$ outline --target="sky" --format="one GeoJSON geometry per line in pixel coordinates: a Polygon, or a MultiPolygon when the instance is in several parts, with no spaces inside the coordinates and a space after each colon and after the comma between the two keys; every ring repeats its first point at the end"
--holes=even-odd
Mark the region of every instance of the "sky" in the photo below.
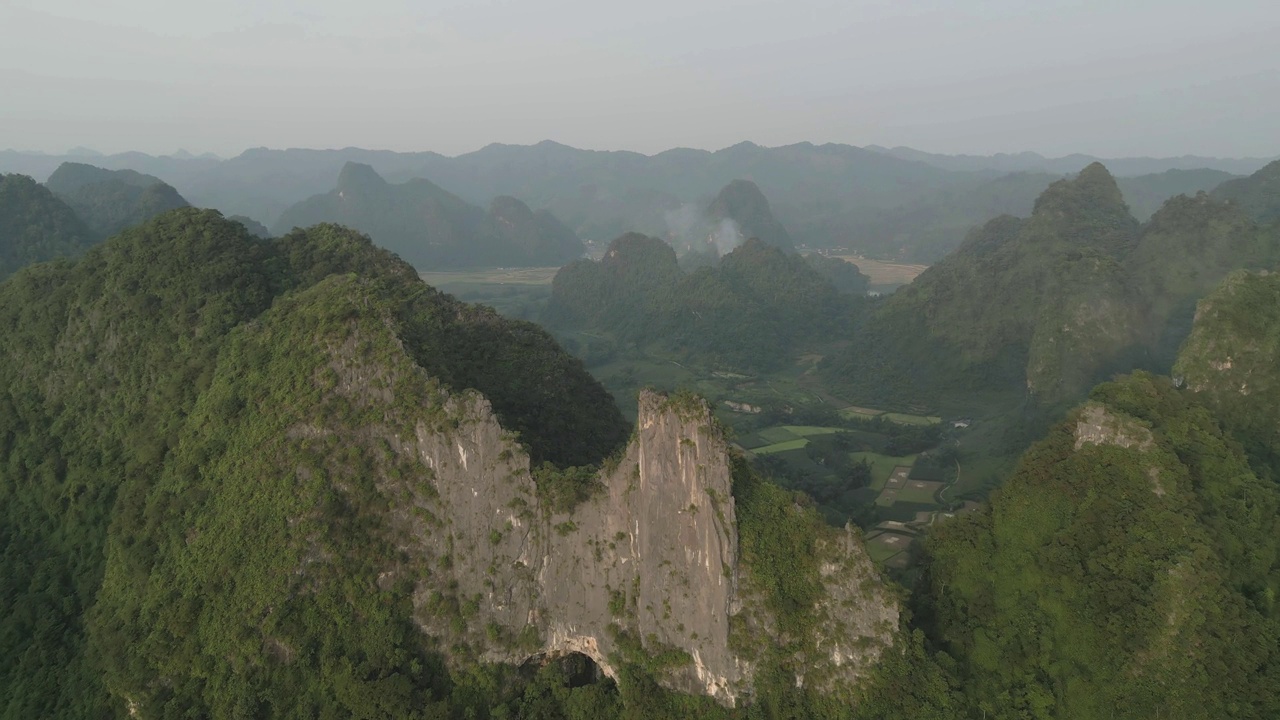
{"type": "Polygon", "coordinates": [[[0,148],[60,152],[82,145],[104,152],[136,150],[157,154],[183,149],[232,156],[249,147],[357,147],[460,154],[494,142],[529,144],[548,139],[583,148],[656,152],[673,147],[719,149],[745,140],[772,147],[797,142],[903,145],[934,152],[983,154],[1029,150],[1055,156],[1078,152],[1107,157],[1152,155],[1275,156],[1280,150],[1280,7],[1272,0],[1053,0],[841,1],[659,0],[619,3],[596,0],[228,0],[200,3],[146,0],[0,0],[0,148]]]}

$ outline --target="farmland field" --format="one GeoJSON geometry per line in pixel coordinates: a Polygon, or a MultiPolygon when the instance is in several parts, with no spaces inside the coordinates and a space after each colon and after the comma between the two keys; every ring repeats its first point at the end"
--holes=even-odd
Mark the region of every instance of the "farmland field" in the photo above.
{"type": "Polygon", "coordinates": [[[867,549],[873,560],[877,562],[884,562],[904,551],[909,547],[913,540],[911,536],[896,533],[882,532],[866,540],[867,549]]]}
{"type": "Polygon", "coordinates": [[[762,447],[753,449],[752,452],[762,455],[777,453],[804,448],[808,441],[802,437],[796,439],[780,442],[762,447]]]}
{"type": "Polygon", "coordinates": [[[858,266],[859,270],[870,278],[870,284],[874,286],[893,286],[907,284],[911,282],[928,267],[928,265],[897,263],[875,260],[855,255],[839,256],[839,257],[858,266]]]}
{"type": "Polygon", "coordinates": [[[903,424],[918,425],[932,425],[940,423],[942,418],[935,416],[925,416],[890,412],[883,415],[886,419],[903,424]]]}
{"type": "Polygon", "coordinates": [[[536,320],[551,295],[551,282],[559,268],[544,267],[540,268],[489,268],[444,272],[419,272],[420,277],[428,284],[467,302],[490,306],[503,315],[515,319],[536,320]]]}
{"type": "Polygon", "coordinates": [[[783,429],[797,436],[805,437],[815,435],[834,434],[843,431],[845,428],[812,426],[796,426],[790,425],[788,426],[782,426],[783,429]]]}
{"type": "Polygon", "coordinates": [[[882,415],[884,411],[868,408],[854,406],[850,406],[841,410],[840,413],[844,418],[870,418],[882,415]]]}
{"type": "Polygon", "coordinates": [[[549,285],[560,267],[532,267],[528,268],[487,268],[442,272],[420,272],[420,277],[428,284],[443,289],[459,285],[549,285]]]}
{"type": "Polygon", "coordinates": [[[871,452],[854,452],[849,455],[854,462],[865,460],[872,466],[872,487],[876,489],[883,489],[894,469],[899,466],[912,466],[916,459],[916,455],[911,455],[899,457],[894,457],[871,452]]]}
{"type": "Polygon", "coordinates": [[[927,503],[935,502],[936,493],[945,485],[939,482],[908,480],[897,492],[898,499],[904,502],[927,503]]]}
{"type": "Polygon", "coordinates": [[[757,434],[769,444],[786,442],[798,439],[800,436],[783,427],[771,427],[759,431],[757,434]]]}

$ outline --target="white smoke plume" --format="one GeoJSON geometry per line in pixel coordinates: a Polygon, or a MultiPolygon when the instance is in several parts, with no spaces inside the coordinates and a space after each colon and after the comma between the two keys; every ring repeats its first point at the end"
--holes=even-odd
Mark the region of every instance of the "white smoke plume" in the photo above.
{"type": "Polygon", "coordinates": [[[715,246],[719,255],[723,256],[733,251],[744,239],[736,223],[731,219],[724,217],[716,226],[709,239],[715,246]]]}
{"type": "Polygon", "coordinates": [[[694,204],[687,203],[676,209],[663,214],[668,230],[666,239],[680,255],[690,252],[705,252],[713,251],[720,256],[727,254],[739,245],[744,239],[736,223],[728,218],[718,220],[707,215],[705,211],[694,204]]]}

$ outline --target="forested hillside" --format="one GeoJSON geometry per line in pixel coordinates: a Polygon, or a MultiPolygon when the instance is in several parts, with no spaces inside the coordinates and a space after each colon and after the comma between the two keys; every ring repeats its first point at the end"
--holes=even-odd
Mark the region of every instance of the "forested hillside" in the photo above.
{"type": "Polygon", "coordinates": [[[1280,584],[1280,535],[1276,524],[1280,500],[1275,484],[1255,475],[1239,445],[1206,408],[1164,378],[1139,374],[1097,387],[1089,400],[1028,451],[985,512],[941,525],[929,542],[921,620],[954,671],[972,717],[1015,718],[1269,718],[1280,712],[1280,619],[1274,599],[1280,584]]]}
{"type": "Polygon", "coordinates": [[[1271,223],[1280,221],[1280,160],[1276,160],[1247,178],[1240,178],[1223,184],[1214,191],[1214,196],[1237,205],[1245,214],[1261,223],[1271,223]]]}
{"type": "Polygon", "coordinates": [[[843,294],[805,259],[752,238],[720,259],[718,264],[684,273],[671,247],[659,239],[633,234],[616,239],[600,261],[582,260],[564,267],[556,276],[545,322],[557,331],[607,335],[608,342],[621,349],[653,343],[705,361],[743,369],[768,370],[789,362],[804,346],[825,341],[827,334],[848,326],[859,300],[843,294]]]}
{"type": "MultiPolygon", "coordinates": [[[[0,531],[4,536],[1,575],[10,583],[1,601],[0,687],[6,688],[5,717],[107,716],[111,708],[103,683],[112,680],[95,658],[126,649],[103,633],[119,631],[118,618],[99,626],[97,651],[90,650],[87,614],[97,602],[112,533],[154,525],[154,519],[136,518],[160,477],[191,478],[211,472],[205,457],[190,454],[197,435],[205,452],[252,455],[254,445],[226,447],[230,437],[202,436],[200,416],[224,422],[265,399],[250,383],[305,393],[312,379],[256,374],[285,368],[264,366],[265,356],[248,354],[240,331],[276,301],[336,275],[356,272],[375,288],[383,320],[404,329],[398,342],[439,384],[480,390],[534,458],[568,466],[598,462],[625,440],[628,428],[605,392],[543,332],[530,324],[505,321],[486,309],[465,306],[422,285],[410,267],[377,250],[355,232],[325,225],[267,243],[212,211],[183,210],[166,214],[92,249],[79,261],[35,265],[0,285],[0,307],[7,330],[0,343],[0,531]]],[[[130,550],[127,573],[144,572],[161,537],[134,534],[119,551],[130,550]]],[[[286,353],[312,346],[303,312],[294,317],[280,309],[294,335],[268,350],[286,353]]],[[[340,323],[351,298],[339,293],[328,306],[320,294],[310,316],[340,323]]],[[[188,532],[190,528],[156,526],[161,532],[188,532]]],[[[286,408],[291,400],[283,395],[272,402],[286,408]]],[[[131,657],[147,647],[127,644],[131,657]]],[[[150,512],[168,512],[153,501],[150,512]]]]}
{"type": "Polygon", "coordinates": [[[1234,272],[1200,303],[1193,328],[1176,361],[1174,379],[1138,373],[1096,387],[1086,401],[1027,452],[985,512],[942,525],[927,544],[925,581],[917,590],[918,617],[967,700],[970,713],[998,717],[1093,718],[1268,718],[1280,711],[1280,611],[1275,602],[1280,583],[1280,492],[1277,488],[1276,357],[1280,335],[1280,296],[1275,273],[1234,272]]]}
{"type": "Polygon", "coordinates": [[[95,240],[93,234],[73,210],[44,187],[29,177],[18,175],[0,175],[0,281],[27,265],[60,257],[73,257],[87,249],[95,240]]]}
{"type": "MultiPolygon", "coordinates": [[[[1093,166],[1044,192],[1030,218],[996,218],[901,293],[880,302],[841,293],[816,262],[753,239],[710,266],[686,273],[665,241],[636,234],[617,239],[601,260],[572,262],[555,277],[547,322],[617,352],[648,345],[724,368],[767,374],[793,365],[810,344],[848,353],[821,366],[834,382],[905,402],[935,394],[1030,390],[1047,417],[1078,401],[1098,375],[1143,364],[1174,368],[1175,380],[1141,372],[1099,386],[1029,450],[987,508],[933,525],[912,599],[915,620],[903,627],[854,530],[824,527],[810,500],[769,483],[733,454],[702,401],[649,396],[633,437],[610,396],[541,329],[456,300],[421,283],[416,270],[350,229],[321,224],[266,241],[214,211],[172,210],[69,259],[26,267],[0,285],[0,541],[0,572],[11,588],[0,600],[0,675],[5,717],[214,716],[576,717],[1019,718],[1271,717],[1280,710],[1280,637],[1276,403],[1277,275],[1233,270],[1276,267],[1276,232],[1205,194],[1174,199],[1139,226],[1105,168],[1093,166]],[[643,548],[678,559],[712,549],[731,588],[724,615],[697,630],[642,597],[685,576],[669,561],[627,587],[565,589],[590,565],[609,575],[643,548]],[[612,632],[603,655],[548,619],[584,600],[532,601],[559,592],[590,594],[612,632]],[[650,536],[610,515],[647,509],[661,522],[650,536]],[[700,494],[654,482],[707,482],[711,472],[723,486],[700,494]],[[530,569],[537,559],[568,579],[548,585],[530,569]],[[709,661],[748,674],[708,676],[709,661]],[[509,665],[538,656],[541,670],[509,665]]],[[[57,221],[68,212],[31,180],[13,186],[57,221]]]]}
{"type": "Polygon", "coordinates": [[[1174,376],[1210,408],[1244,445],[1254,461],[1254,468],[1260,475],[1273,481],[1280,480],[1280,362],[1280,274],[1269,272],[1251,273],[1240,271],[1229,276],[1223,285],[1199,302],[1194,326],[1181,351],[1174,367],[1174,376]]]}
{"type": "Polygon", "coordinates": [[[107,170],[89,165],[74,163],[63,163],[48,179],[46,186],[71,206],[99,238],[106,238],[128,228],[142,223],[166,211],[190,206],[174,188],[155,177],[130,170],[107,170]]]}
{"type": "Polygon", "coordinates": [[[539,266],[559,265],[582,256],[583,244],[571,231],[545,210],[534,212],[521,201],[511,197],[497,197],[486,212],[428,181],[420,178],[399,185],[388,183],[369,166],[349,163],[340,171],[336,189],[326,195],[317,195],[290,208],[275,225],[276,234],[322,222],[338,222],[368,233],[377,244],[394,252],[421,270],[485,266],[539,266]]]}
{"type": "Polygon", "coordinates": [[[830,377],[869,392],[927,403],[929,396],[966,387],[973,391],[1022,387],[1041,405],[1072,402],[1109,373],[1141,366],[1167,372],[1180,342],[1189,331],[1194,303],[1228,273],[1236,268],[1273,267],[1280,259],[1275,227],[1257,226],[1235,208],[1202,194],[1172,199],[1142,227],[1131,216],[1114,179],[1101,165],[1092,165],[1073,180],[1058,181],[1041,195],[1030,218],[1001,217],[972,232],[954,254],[925,271],[914,283],[892,296],[868,318],[864,330],[872,340],[829,366],[830,377]],[[901,357],[919,358],[916,363],[894,362],[901,357]]]}

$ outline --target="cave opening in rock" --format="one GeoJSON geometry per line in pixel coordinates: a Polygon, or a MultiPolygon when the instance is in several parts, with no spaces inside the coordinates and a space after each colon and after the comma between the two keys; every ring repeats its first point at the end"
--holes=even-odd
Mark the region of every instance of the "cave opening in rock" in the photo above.
{"type": "Polygon", "coordinates": [[[552,667],[563,679],[565,686],[569,688],[577,688],[597,683],[607,679],[607,675],[590,656],[579,652],[570,652],[566,653],[542,654],[531,657],[524,663],[524,667],[542,669],[552,667]]]}
{"type": "Polygon", "coordinates": [[[601,681],[605,677],[602,671],[595,661],[583,653],[574,652],[552,660],[559,664],[561,671],[564,675],[569,688],[581,687],[601,681]]]}

